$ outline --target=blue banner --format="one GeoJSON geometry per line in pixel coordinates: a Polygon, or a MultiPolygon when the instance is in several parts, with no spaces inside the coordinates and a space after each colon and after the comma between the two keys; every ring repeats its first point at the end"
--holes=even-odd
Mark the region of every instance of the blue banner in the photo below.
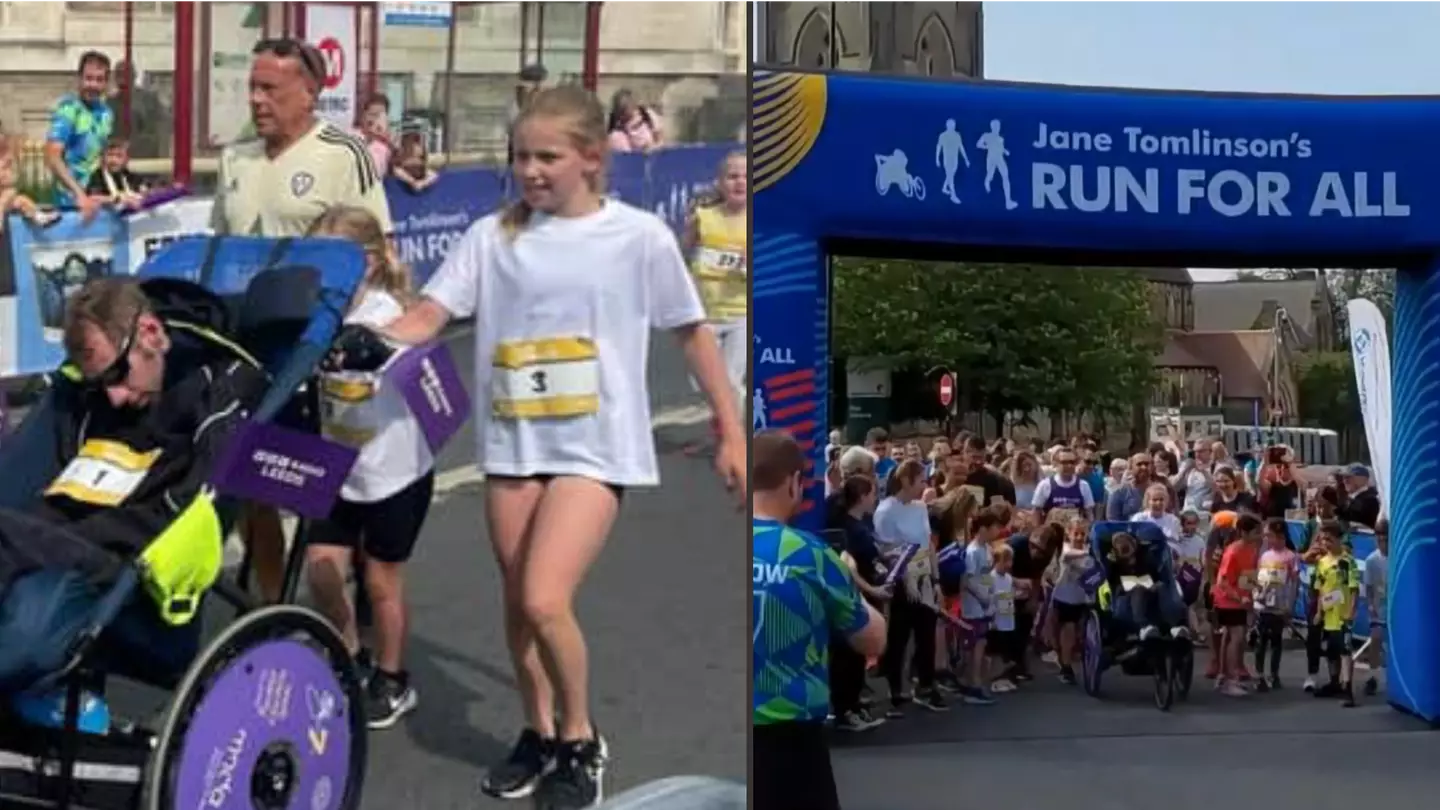
{"type": "Polygon", "coordinates": [[[125,224],[121,218],[102,211],[89,223],[83,223],[78,215],[67,214],[49,228],[35,228],[17,216],[9,216],[6,227],[14,276],[14,335],[0,334],[0,340],[14,346],[15,373],[32,373],[55,368],[63,361],[62,330],[66,296],[91,279],[127,271],[129,264],[125,224]]]}
{"type": "MultiPolygon", "coordinates": [[[[417,194],[397,180],[387,180],[387,193],[395,229],[395,240],[402,260],[409,265],[418,284],[423,284],[437,270],[449,248],[473,222],[513,198],[510,170],[484,167],[441,169],[437,183],[417,194]]],[[[737,144],[670,147],[650,154],[617,154],[612,157],[607,186],[611,195],[629,204],[652,211],[678,231],[692,197],[714,184],[725,156],[741,147],[737,144]]]]}

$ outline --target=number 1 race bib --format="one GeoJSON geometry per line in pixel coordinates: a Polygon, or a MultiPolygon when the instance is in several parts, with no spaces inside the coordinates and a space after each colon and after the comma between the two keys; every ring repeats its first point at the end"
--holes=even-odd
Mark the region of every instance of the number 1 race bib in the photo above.
{"type": "Polygon", "coordinates": [[[88,440],[81,448],[77,455],[56,478],[44,493],[46,497],[63,496],[78,502],[100,507],[114,507],[124,502],[146,477],[161,453],[159,449],[144,453],[137,452],[122,443],[105,440],[88,440]]]}
{"type": "Polygon", "coordinates": [[[501,342],[496,348],[493,361],[492,410],[496,416],[508,419],[551,419],[590,416],[599,410],[599,372],[597,347],[592,339],[578,337],[557,338],[501,342]]]}

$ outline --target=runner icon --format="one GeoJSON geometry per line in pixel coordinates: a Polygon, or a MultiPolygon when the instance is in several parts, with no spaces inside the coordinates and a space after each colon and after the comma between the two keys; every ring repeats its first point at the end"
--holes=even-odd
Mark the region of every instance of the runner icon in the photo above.
{"type": "Polygon", "coordinates": [[[946,128],[937,139],[935,159],[937,167],[943,166],[946,175],[941,191],[954,203],[959,204],[961,201],[956,191],[955,178],[959,165],[959,160],[963,158],[967,169],[970,165],[970,160],[966,152],[961,134],[956,129],[955,119],[947,119],[946,128]]]}
{"type": "Polygon", "coordinates": [[[986,173],[984,181],[984,188],[987,194],[991,191],[993,178],[998,174],[1002,184],[1007,210],[1014,210],[1018,205],[1012,197],[1008,166],[1006,159],[1010,153],[1005,147],[1003,137],[1000,133],[1001,124],[1000,120],[991,120],[989,131],[981,135],[977,142],[977,148],[986,153],[986,173]]]}
{"type": "Polygon", "coordinates": [[[757,431],[767,430],[768,426],[768,421],[766,405],[763,390],[759,388],[754,389],[752,402],[753,416],[753,421],[752,430],[757,431]]]}

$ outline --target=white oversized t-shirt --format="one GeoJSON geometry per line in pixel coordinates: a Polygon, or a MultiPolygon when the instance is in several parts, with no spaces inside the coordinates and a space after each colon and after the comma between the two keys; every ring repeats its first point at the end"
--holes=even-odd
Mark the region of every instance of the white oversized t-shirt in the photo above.
{"type": "Polygon", "coordinates": [[[609,198],[598,213],[566,219],[538,213],[513,238],[501,231],[498,213],[477,221],[454,247],[423,292],[457,317],[475,316],[476,363],[474,399],[480,467],[489,476],[573,475],[624,486],[655,486],[659,481],[646,378],[651,330],[705,323],[705,313],[673,233],[657,216],[609,198]]]}
{"type": "MultiPolygon", "coordinates": [[[[382,369],[376,372],[344,372],[323,374],[321,381],[322,431],[326,438],[359,450],[358,458],[341,490],[341,498],[356,503],[374,503],[395,495],[432,470],[434,459],[419,425],[399,391],[385,383],[382,369]]],[[[393,296],[383,291],[366,290],[344,321],[379,329],[391,324],[403,314],[403,308],[393,296]]],[[[396,352],[389,362],[394,363],[404,352],[396,352]]]]}

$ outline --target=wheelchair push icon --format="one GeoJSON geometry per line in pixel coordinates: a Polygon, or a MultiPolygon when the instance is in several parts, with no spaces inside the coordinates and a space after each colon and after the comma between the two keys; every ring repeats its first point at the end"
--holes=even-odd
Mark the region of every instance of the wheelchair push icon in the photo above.
{"type": "Polygon", "coordinates": [[[923,181],[920,177],[911,175],[908,171],[908,158],[902,150],[897,149],[890,155],[875,155],[876,165],[876,191],[882,196],[886,196],[892,187],[897,187],[905,198],[925,199],[926,191],[923,181]]]}

